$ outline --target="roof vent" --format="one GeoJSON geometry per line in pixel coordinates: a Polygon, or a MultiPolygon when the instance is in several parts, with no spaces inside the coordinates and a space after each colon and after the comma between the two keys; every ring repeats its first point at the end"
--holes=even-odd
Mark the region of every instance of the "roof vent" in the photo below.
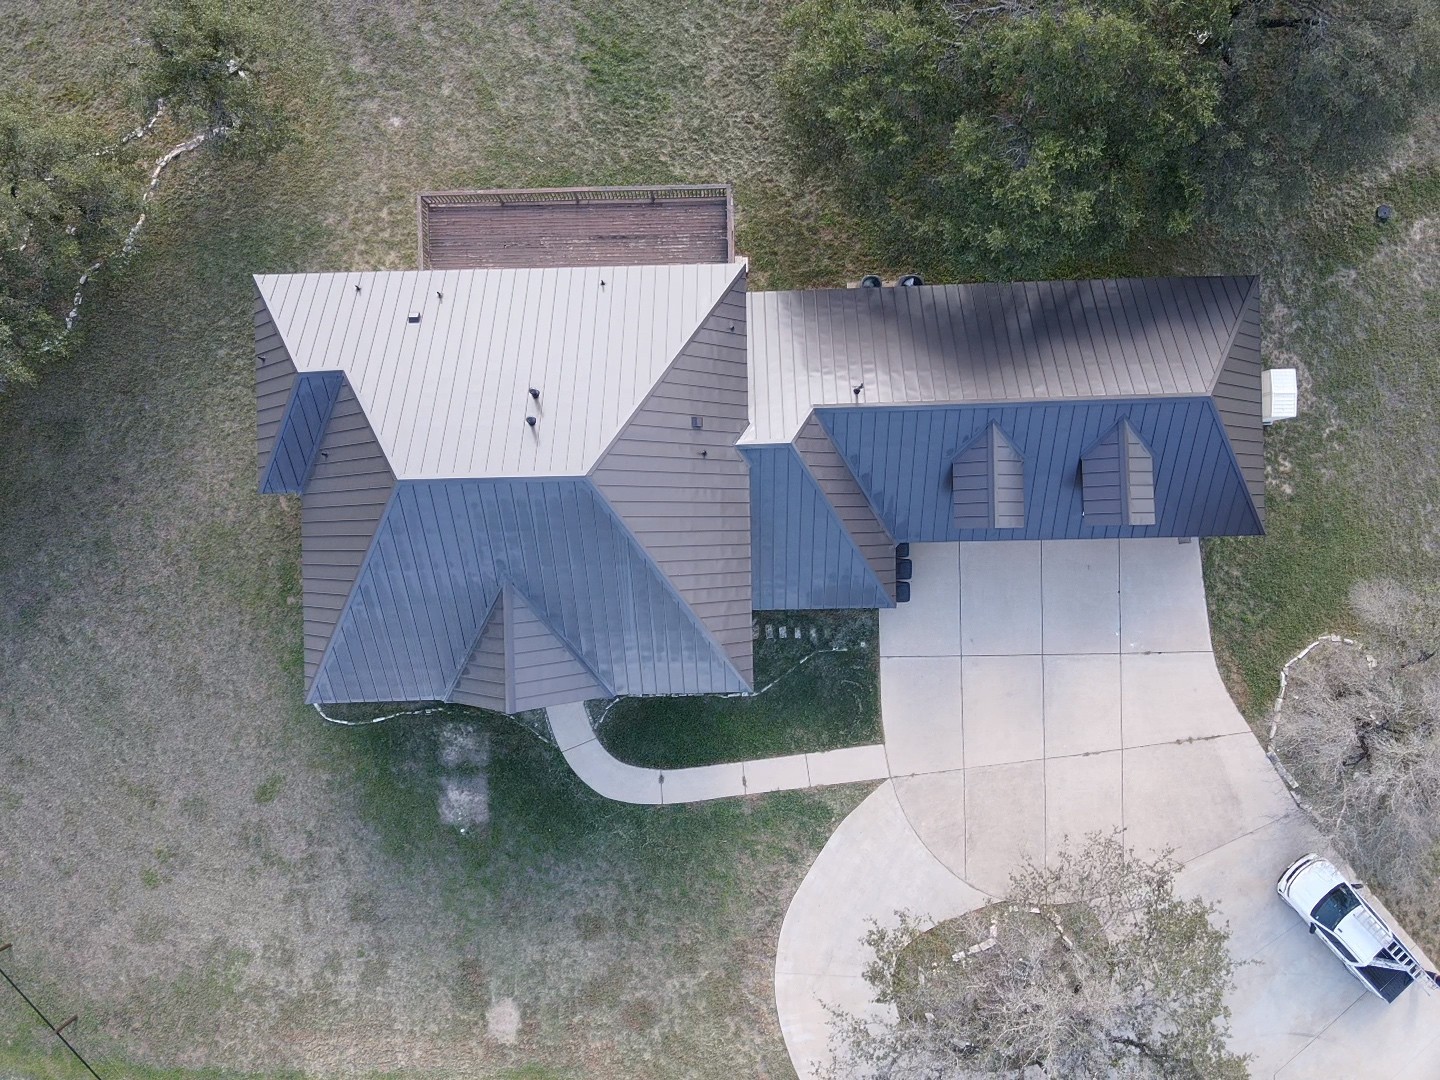
{"type": "Polygon", "coordinates": [[[526,415],[525,421],[533,430],[537,423],[537,418],[532,415],[526,415]]]}
{"type": "Polygon", "coordinates": [[[698,415],[692,415],[690,419],[691,421],[691,428],[696,430],[703,429],[703,417],[698,415]]]}
{"type": "Polygon", "coordinates": [[[904,276],[899,279],[898,284],[903,287],[918,287],[924,285],[924,280],[919,274],[910,274],[904,276]]]}
{"type": "Polygon", "coordinates": [[[411,311],[407,317],[407,321],[412,324],[418,324],[421,319],[421,313],[417,311],[411,311]]]}
{"type": "Polygon", "coordinates": [[[882,286],[882,279],[877,275],[869,274],[862,277],[860,281],[860,287],[865,288],[878,288],[882,286]]]}
{"type": "Polygon", "coordinates": [[[1276,368],[1262,371],[1262,423],[1268,426],[1278,420],[1294,418],[1298,415],[1298,398],[1297,371],[1293,368],[1276,368]]]}

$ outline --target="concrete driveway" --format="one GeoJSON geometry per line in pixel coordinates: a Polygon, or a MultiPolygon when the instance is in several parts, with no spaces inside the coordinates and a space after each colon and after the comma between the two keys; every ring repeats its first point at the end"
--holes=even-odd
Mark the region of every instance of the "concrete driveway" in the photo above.
{"type": "Polygon", "coordinates": [[[1293,857],[1322,847],[1229,698],[1214,667],[1197,542],[1135,540],[914,545],[913,601],[880,615],[881,695],[889,780],[850,815],[816,860],[787,913],[777,953],[776,1001],[792,1061],[803,1078],[827,1058],[828,1004],[880,1016],[861,974],[868,955],[858,941],[872,919],[890,923],[901,908],[942,920],[1003,894],[1011,871],[1023,858],[1044,859],[1069,838],[1119,827],[1137,850],[1171,848],[1185,865],[1181,887],[1218,902],[1231,925],[1233,954],[1244,961],[1232,1003],[1235,1047],[1253,1055],[1252,1075],[1289,1077],[1440,1077],[1440,997],[1414,989],[1388,1008],[1362,990],[1274,894],[1274,880],[1293,857]]]}

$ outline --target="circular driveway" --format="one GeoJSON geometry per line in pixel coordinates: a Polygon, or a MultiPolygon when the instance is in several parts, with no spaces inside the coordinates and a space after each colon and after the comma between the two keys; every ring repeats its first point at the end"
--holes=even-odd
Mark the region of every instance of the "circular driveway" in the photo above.
{"type": "Polygon", "coordinates": [[[1011,871],[1024,859],[1044,860],[1070,838],[1121,827],[1128,845],[1143,851],[1170,848],[1185,865],[1180,888],[1215,901],[1230,924],[1232,954],[1244,961],[1232,999],[1234,1047],[1253,1055],[1252,1076],[1440,1077],[1440,999],[1415,988],[1390,1007],[1364,992],[1274,894],[1274,880],[1293,857],[1324,845],[1294,803],[1223,687],[1211,651],[1198,545],[1166,539],[911,545],[915,571],[911,603],[880,613],[881,695],[889,778],[847,818],[819,855],[788,909],[776,954],[776,998],[782,1029],[798,1075],[809,1078],[828,1059],[829,1006],[882,1017],[861,974],[870,954],[859,941],[872,920],[893,923],[899,909],[942,921],[1003,894],[1011,871]]]}

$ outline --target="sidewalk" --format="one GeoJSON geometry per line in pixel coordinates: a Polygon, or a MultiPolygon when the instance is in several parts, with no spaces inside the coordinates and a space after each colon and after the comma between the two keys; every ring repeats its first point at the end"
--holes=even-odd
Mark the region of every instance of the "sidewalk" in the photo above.
{"type": "Polygon", "coordinates": [[[681,804],[776,791],[802,789],[887,778],[889,774],[884,745],[871,745],[708,766],[667,770],[648,769],[629,765],[613,757],[596,738],[583,703],[550,707],[547,713],[554,737],[568,764],[581,780],[602,796],[625,803],[658,805],[681,804]]]}

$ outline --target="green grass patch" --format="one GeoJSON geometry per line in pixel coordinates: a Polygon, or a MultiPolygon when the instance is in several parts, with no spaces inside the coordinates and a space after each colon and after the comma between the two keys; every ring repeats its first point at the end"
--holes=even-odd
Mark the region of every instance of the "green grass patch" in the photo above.
{"type": "Polygon", "coordinates": [[[830,612],[757,612],[755,622],[761,633],[755,644],[755,685],[759,692],[749,696],[707,696],[627,698],[605,705],[593,702],[601,744],[620,760],[639,766],[669,769],[825,750],[879,742],[882,737],[879,713],[877,623],[874,611],[830,612]]]}

